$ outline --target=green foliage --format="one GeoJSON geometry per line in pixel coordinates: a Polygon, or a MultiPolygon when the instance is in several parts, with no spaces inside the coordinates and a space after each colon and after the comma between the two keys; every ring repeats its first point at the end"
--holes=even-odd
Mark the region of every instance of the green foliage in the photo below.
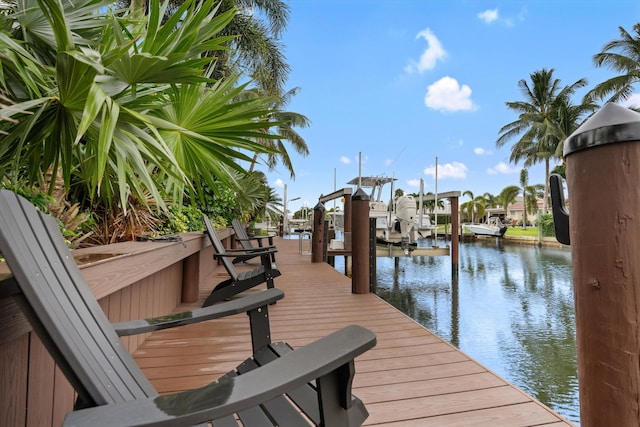
{"type": "Polygon", "coordinates": [[[48,213],[48,208],[49,204],[55,200],[50,196],[45,193],[38,191],[29,190],[23,186],[17,185],[7,185],[6,180],[4,185],[0,185],[0,188],[8,189],[19,195],[23,197],[36,207],[40,212],[48,213]]]}
{"type": "Polygon", "coordinates": [[[170,234],[205,230],[204,229],[203,214],[197,207],[177,205],[172,205],[168,207],[169,214],[163,217],[163,221],[159,228],[160,234],[170,234]]]}
{"type": "Polygon", "coordinates": [[[224,221],[225,225],[230,224],[232,220],[238,216],[236,192],[230,188],[220,183],[216,183],[213,189],[209,186],[203,183],[201,191],[202,197],[198,199],[192,199],[191,202],[196,204],[201,212],[213,220],[218,219],[224,221]]]}
{"type": "Polygon", "coordinates": [[[544,237],[555,237],[555,228],[552,214],[543,214],[541,216],[540,225],[542,229],[542,233],[544,237]]]}
{"type": "Polygon", "coordinates": [[[225,50],[231,38],[220,33],[235,15],[233,10],[219,12],[216,0],[185,0],[168,19],[162,20],[167,3],[151,0],[148,15],[136,17],[112,11],[102,0],[30,0],[8,3],[0,19],[0,83],[0,133],[4,134],[0,150],[0,175],[34,186],[47,169],[60,170],[69,200],[109,212],[102,216],[115,218],[136,203],[162,207],[165,194],[178,204],[196,176],[212,183],[217,180],[233,187],[235,181],[228,171],[243,171],[237,160],[250,161],[249,153],[275,153],[274,149],[256,142],[256,138],[276,138],[280,136],[264,132],[279,122],[260,120],[272,111],[269,98],[239,99],[246,86],[235,76],[213,81],[210,77],[216,53],[225,50]]]}
{"type": "Polygon", "coordinates": [[[59,192],[55,193],[55,197],[44,192],[36,187],[32,188],[27,188],[21,185],[12,185],[5,179],[0,188],[8,189],[23,197],[36,207],[40,211],[50,215],[55,218],[68,246],[72,248],[77,248],[84,239],[91,235],[91,231],[95,224],[95,219],[91,212],[86,210],[82,211],[77,203],[72,205],[64,199],[64,195],[59,192]]]}

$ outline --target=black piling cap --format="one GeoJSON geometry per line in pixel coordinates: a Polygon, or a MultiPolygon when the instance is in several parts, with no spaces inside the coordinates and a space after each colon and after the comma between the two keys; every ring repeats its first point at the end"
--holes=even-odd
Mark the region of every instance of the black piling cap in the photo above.
{"type": "Polygon", "coordinates": [[[351,199],[354,200],[365,200],[369,201],[370,199],[369,195],[361,188],[358,188],[356,192],[352,195],[351,199]]]}
{"type": "Polygon", "coordinates": [[[563,154],[566,156],[580,150],[600,146],[605,144],[635,141],[640,141],[640,114],[629,109],[613,103],[608,103],[591,117],[571,135],[565,140],[563,154]]]}

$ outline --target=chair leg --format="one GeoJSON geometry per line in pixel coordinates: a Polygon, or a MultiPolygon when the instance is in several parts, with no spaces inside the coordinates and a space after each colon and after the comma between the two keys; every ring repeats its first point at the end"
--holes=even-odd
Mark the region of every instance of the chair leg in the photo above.
{"type": "Polygon", "coordinates": [[[320,405],[321,426],[329,427],[338,425],[345,426],[349,426],[349,415],[348,410],[352,403],[351,390],[351,386],[355,370],[352,362],[344,365],[324,376],[317,379],[317,384],[319,395],[318,397],[320,405]]]}
{"type": "Polygon", "coordinates": [[[247,313],[250,319],[250,326],[253,354],[255,354],[258,350],[271,344],[270,327],[269,321],[268,306],[264,306],[250,311],[247,313]]]}

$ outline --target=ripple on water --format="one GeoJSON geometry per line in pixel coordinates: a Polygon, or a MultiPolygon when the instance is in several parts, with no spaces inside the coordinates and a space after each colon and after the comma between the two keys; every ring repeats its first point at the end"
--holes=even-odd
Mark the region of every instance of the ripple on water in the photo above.
{"type": "MultiPolygon", "coordinates": [[[[574,313],[570,251],[563,248],[552,248],[517,245],[492,240],[484,242],[464,243],[460,245],[458,276],[457,281],[452,277],[450,257],[426,257],[400,258],[397,271],[392,258],[377,258],[378,294],[386,300],[490,369],[575,423],[579,423],[579,410],[574,313]]],[[[337,256],[335,267],[341,271],[340,261],[337,256]]]]}

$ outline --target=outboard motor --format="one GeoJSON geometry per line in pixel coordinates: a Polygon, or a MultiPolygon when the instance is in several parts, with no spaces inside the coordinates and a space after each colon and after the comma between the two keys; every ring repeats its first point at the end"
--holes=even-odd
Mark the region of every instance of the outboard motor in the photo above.
{"type": "Polygon", "coordinates": [[[413,196],[403,195],[396,200],[396,206],[395,210],[396,218],[400,225],[400,230],[398,230],[403,237],[408,236],[411,231],[412,231],[415,224],[415,220],[417,213],[416,203],[413,196]]]}

